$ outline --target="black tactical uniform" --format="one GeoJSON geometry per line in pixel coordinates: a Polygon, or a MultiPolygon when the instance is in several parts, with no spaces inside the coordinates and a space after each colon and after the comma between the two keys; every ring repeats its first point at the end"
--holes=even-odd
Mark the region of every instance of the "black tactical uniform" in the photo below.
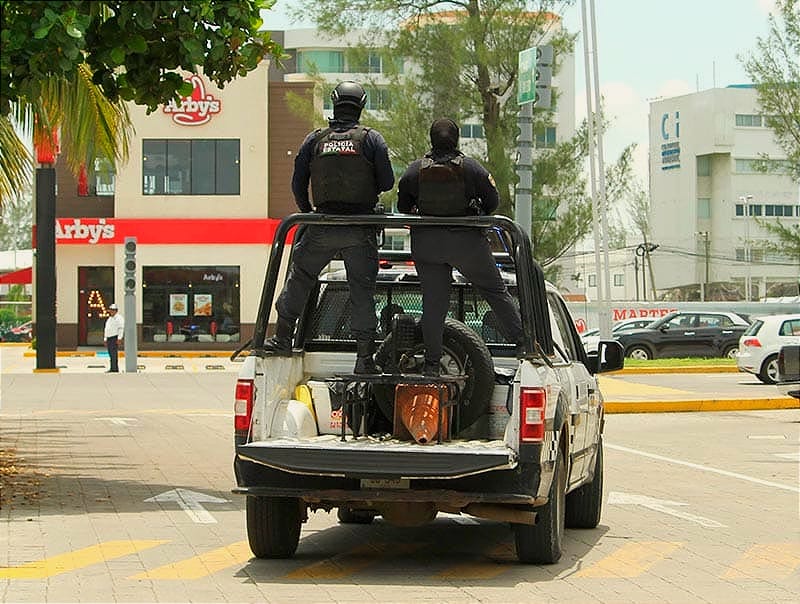
{"type": "MultiPolygon", "coordinates": [[[[359,125],[360,113],[366,102],[366,94],[362,86],[354,82],[342,82],[331,93],[335,117],[329,121],[329,127],[309,133],[301,146],[295,160],[292,188],[298,208],[303,212],[316,212],[334,214],[368,214],[373,212],[380,192],[390,190],[395,182],[385,141],[378,131],[359,125]],[[309,182],[312,196],[309,200],[309,182]]],[[[275,335],[265,343],[267,350],[282,353],[290,352],[292,335],[298,318],[322,268],[338,254],[344,259],[352,305],[352,330],[357,340],[358,358],[354,373],[372,373],[376,370],[372,356],[374,352],[377,322],[374,299],[375,284],[378,268],[378,255],[375,227],[308,225],[304,230],[300,241],[295,245],[287,282],[276,303],[278,318],[275,335]]]]}
{"type": "MultiPolygon", "coordinates": [[[[502,280],[483,229],[463,227],[413,227],[411,233],[412,254],[422,286],[423,296],[422,330],[426,350],[424,372],[428,375],[438,375],[442,346],[444,322],[449,306],[453,266],[457,268],[475,287],[487,301],[497,317],[500,329],[507,341],[520,345],[524,337],[519,311],[502,280]]],[[[398,210],[402,212],[444,216],[465,216],[493,213],[500,202],[497,191],[489,172],[476,160],[466,157],[458,149],[458,126],[447,118],[434,121],[430,133],[432,149],[424,158],[412,162],[399,181],[398,196],[398,210]]]]}

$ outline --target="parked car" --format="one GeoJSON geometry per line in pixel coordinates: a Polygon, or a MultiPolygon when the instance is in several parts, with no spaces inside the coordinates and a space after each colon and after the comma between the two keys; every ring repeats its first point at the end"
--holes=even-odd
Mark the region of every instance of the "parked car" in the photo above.
{"type": "Polygon", "coordinates": [[[796,345],[784,345],[779,351],[777,363],[778,370],[777,381],[777,386],[780,392],[784,394],[800,400],[800,344],[796,345]]]}
{"type": "Polygon", "coordinates": [[[27,322],[11,328],[0,334],[0,341],[5,342],[30,342],[32,338],[32,321],[27,322]]]}
{"type": "Polygon", "coordinates": [[[646,327],[621,334],[617,337],[623,347],[627,357],[643,360],[668,357],[723,357],[734,358],[738,350],[739,338],[749,326],[749,322],[734,312],[720,311],[676,311],[656,320],[646,327]]]}
{"type": "MultiPolygon", "coordinates": [[[[617,322],[612,326],[611,336],[615,338],[622,333],[645,327],[655,320],[652,318],[635,318],[625,319],[617,322]]],[[[592,329],[582,334],[581,338],[587,353],[593,352],[597,350],[600,339],[600,329],[592,329]]]]}
{"type": "Polygon", "coordinates": [[[738,370],[756,375],[758,379],[767,384],[773,384],[777,381],[778,371],[778,354],[782,346],[790,344],[800,344],[800,314],[782,314],[756,317],[751,325],[740,338],[737,359],[738,370]]]}

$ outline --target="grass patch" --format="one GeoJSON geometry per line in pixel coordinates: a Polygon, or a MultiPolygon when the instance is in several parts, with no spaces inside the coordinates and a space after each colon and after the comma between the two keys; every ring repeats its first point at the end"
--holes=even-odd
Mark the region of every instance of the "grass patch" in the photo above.
{"type": "Polygon", "coordinates": [[[668,358],[649,360],[640,360],[625,358],[625,367],[645,367],[649,368],[660,367],[685,367],[689,366],[694,367],[715,366],[736,366],[736,359],[722,358],[668,358]]]}

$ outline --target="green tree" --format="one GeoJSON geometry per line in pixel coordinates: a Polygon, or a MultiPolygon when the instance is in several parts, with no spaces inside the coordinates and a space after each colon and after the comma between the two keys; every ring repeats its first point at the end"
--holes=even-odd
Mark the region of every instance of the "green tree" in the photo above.
{"type": "MultiPolygon", "coordinates": [[[[297,16],[314,20],[320,29],[338,34],[357,28],[368,28],[369,46],[384,45],[383,74],[391,83],[388,89],[390,101],[380,126],[397,165],[405,165],[425,152],[429,146],[426,124],[445,115],[459,122],[479,122],[483,127],[486,148],[463,148],[469,155],[485,154],[481,158],[497,183],[501,201],[498,212],[513,217],[518,106],[516,102],[518,51],[545,43],[552,44],[557,58],[572,50],[574,37],[561,29],[554,8],[568,6],[572,1],[467,0],[452,2],[407,3],[402,0],[302,0],[297,16]]],[[[553,267],[566,250],[589,233],[592,223],[592,210],[583,173],[588,148],[585,127],[573,139],[535,152],[532,237],[537,260],[553,267]]],[[[535,110],[533,131],[540,132],[553,124],[551,111],[535,110]]]]}
{"type": "Polygon", "coordinates": [[[113,162],[126,156],[129,119],[123,101],[132,101],[154,111],[158,105],[191,92],[180,71],[196,72],[201,66],[205,76],[221,87],[236,77],[247,75],[268,53],[278,58],[282,49],[263,31],[260,10],[270,8],[275,0],[181,1],[97,1],[75,0],[58,1],[0,0],[2,27],[0,56],[0,192],[4,200],[29,182],[32,162],[9,120],[13,118],[35,136],[45,137],[60,127],[63,133],[62,154],[74,169],[89,159],[101,156],[113,162]]]}
{"type": "Polygon", "coordinates": [[[756,50],[748,54],[743,60],[745,70],[756,86],[759,101],[767,126],[773,130],[778,143],[787,155],[790,173],[795,181],[800,181],[800,0],[776,0],[775,6],[778,17],[771,13],[769,35],[757,38],[756,50]]]}
{"type": "Polygon", "coordinates": [[[29,188],[21,194],[10,198],[0,209],[0,250],[6,250],[31,249],[33,214],[32,194],[29,188]]]}

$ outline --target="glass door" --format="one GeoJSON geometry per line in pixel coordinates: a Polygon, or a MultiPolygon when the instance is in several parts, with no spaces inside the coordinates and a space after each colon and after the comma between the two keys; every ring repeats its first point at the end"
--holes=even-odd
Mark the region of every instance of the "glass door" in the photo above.
{"type": "Polygon", "coordinates": [[[107,309],[110,304],[114,302],[114,267],[96,266],[89,267],[78,267],[78,346],[102,346],[105,321],[108,315],[107,309]]]}

